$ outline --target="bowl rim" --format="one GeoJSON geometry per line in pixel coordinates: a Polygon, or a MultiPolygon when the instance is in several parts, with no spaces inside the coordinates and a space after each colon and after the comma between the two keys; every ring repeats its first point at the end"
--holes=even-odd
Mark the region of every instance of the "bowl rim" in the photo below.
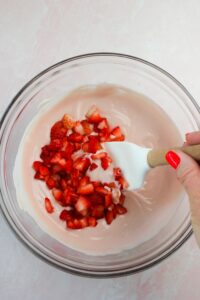
{"type": "MultiPolygon", "coordinates": [[[[41,259],[49,264],[62,270],[62,271],[66,271],[72,274],[86,277],[99,278],[106,278],[124,276],[129,275],[143,271],[148,269],[156,265],[164,260],[179,249],[185,242],[189,239],[193,232],[192,227],[190,222],[182,235],[183,239],[178,242],[174,240],[174,246],[165,254],[165,249],[162,256],[157,259],[149,263],[144,266],[139,267],[135,267],[135,269],[126,270],[122,269],[115,274],[112,273],[112,271],[99,272],[90,270],[90,271],[84,269],[73,267],[68,266],[64,267],[60,265],[58,261],[55,262],[52,258],[48,256],[40,250],[34,245],[25,239],[23,235],[15,224],[14,220],[11,217],[4,204],[0,203],[0,208],[3,215],[9,226],[15,234],[19,241],[29,249],[33,253],[41,259]]],[[[186,88],[184,87],[182,83],[169,73],[160,67],[155,64],[141,58],[131,55],[113,52],[94,52],[90,53],[87,53],[71,57],[58,62],[54,64],[40,72],[26,83],[13,98],[2,115],[0,122],[0,131],[11,108],[15,103],[23,92],[38,79],[52,70],[58,67],[73,61],[81,60],[86,58],[97,57],[110,57],[123,58],[133,60],[141,63],[155,69],[164,75],[169,79],[173,81],[186,95],[190,100],[198,112],[200,113],[200,108],[196,101],[186,88]]],[[[3,200],[3,198],[0,187],[0,195],[3,200]]],[[[180,239],[180,236],[177,238],[180,239]]]]}

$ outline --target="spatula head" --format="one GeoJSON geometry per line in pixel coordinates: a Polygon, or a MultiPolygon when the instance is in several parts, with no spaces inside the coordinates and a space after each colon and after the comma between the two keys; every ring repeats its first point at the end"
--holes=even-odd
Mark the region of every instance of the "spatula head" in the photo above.
{"type": "Polygon", "coordinates": [[[110,155],[113,159],[116,166],[121,168],[125,178],[129,185],[128,190],[138,189],[142,187],[144,180],[145,174],[150,168],[147,161],[147,156],[148,152],[153,149],[148,148],[144,148],[135,144],[127,142],[105,142],[104,145],[105,149],[110,155]]]}

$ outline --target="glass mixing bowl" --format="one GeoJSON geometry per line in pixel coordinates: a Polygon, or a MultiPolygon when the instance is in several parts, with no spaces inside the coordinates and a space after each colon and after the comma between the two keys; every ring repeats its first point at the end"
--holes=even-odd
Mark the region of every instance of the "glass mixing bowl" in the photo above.
{"type": "Polygon", "coordinates": [[[42,231],[38,225],[18,206],[15,187],[13,181],[13,169],[18,147],[25,130],[35,115],[39,112],[41,99],[60,99],[70,91],[81,86],[106,83],[123,86],[145,95],[151,99],[167,113],[176,125],[183,139],[186,132],[200,129],[200,112],[198,106],[190,94],[178,81],[165,71],[150,63],[138,58],[126,55],[111,53],[93,53],[71,58],[58,63],[45,70],[30,81],[22,88],[13,100],[1,120],[0,143],[0,177],[1,209],[10,226],[23,243],[41,258],[57,267],[76,274],[97,277],[121,276],[147,269],[162,261],[180,247],[192,234],[187,196],[183,194],[180,204],[168,224],[155,236],[150,240],[132,249],[124,251],[122,253],[103,256],[91,256],[71,249],[58,242],[42,231]]]}

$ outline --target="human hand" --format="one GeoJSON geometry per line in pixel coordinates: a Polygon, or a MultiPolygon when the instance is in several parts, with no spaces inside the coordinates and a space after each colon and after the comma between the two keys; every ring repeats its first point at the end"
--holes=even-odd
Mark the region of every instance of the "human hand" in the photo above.
{"type": "MultiPolygon", "coordinates": [[[[193,229],[199,248],[200,246],[200,167],[197,162],[186,154],[181,151],[169,151],[166,155],[166,159],[169,164],[175,169],[176,169],[177,175],[178,180],[182,183],[187,192],[189,196],[190,205],[191,213],[191,217],[193,229]]],[[[198,132],[194,132],[186,134],[186,145],[191,145],[200,144],[200,131],[198,132]]]]}

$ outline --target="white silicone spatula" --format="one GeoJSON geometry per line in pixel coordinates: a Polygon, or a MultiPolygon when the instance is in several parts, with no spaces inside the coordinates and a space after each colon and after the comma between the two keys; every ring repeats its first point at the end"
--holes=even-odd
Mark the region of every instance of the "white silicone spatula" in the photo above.
{"type": "Polygon", "coordinates": [[[200,160],[200,145],[189,146],[172,148],[168,149],[156,149],[156,150],[149,148],[144,148],[135,144],[127,142],[105,142],[104,145],[106,150],[111,156],[114,160],[115,165],[121,168],[123,172],[125,178],[129,185],[128,190],[138,189],[142,187],[144,180],[145,174],[152,168],[162,165],[166,165],[168,164],[165,157],[166,153],[170,150],[180,150],[184,152],[192,157],[196,160],[200,160]]]}

